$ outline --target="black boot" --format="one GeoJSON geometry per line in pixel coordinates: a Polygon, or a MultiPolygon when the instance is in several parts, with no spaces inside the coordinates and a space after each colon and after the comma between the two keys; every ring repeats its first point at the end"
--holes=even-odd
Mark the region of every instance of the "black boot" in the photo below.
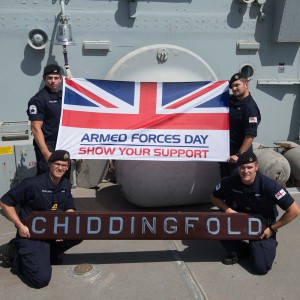
{"type": "Polygon", "coordinates": [[[238,256],[236,252],[232,252],[230,253],[226,256],[223,258],[222,263],[226,265],[231,265],[236,264],[239,260],[238,256]]]}
{"type": "Polygon", "coordinates": [[[10,240],[4,253],[2,255],[1,253],[2,266],[5,268],[10,268],[12,265],[15,254],[15,238],[11,239],[13,240],[10,240]]]}

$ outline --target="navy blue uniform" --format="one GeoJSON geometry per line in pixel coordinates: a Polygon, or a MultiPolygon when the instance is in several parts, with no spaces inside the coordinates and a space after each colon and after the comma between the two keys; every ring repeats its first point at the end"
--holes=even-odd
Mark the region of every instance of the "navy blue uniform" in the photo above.
{"type": "MultiPolygon", "coordinates": [[[[24,179],[21,183],[14,187],[1,198],[1,202],[9,206],[20,206],[18,216],[23,223],[25,218],[29,216],[32,211],[47,211],[52,210],[65,211],[69,209],[75,209],[74,199],[71,194],[71,185],[69,181],[63,177],[57,186],[54,185],[50,177],[49,173],[44,173],[38,176],[24,179]]],[[[18,271],[26,277],[34,286],[39,288],[48,285],[52,275],[51,260],[75,245],[82,241],[61,241],[61,242],[41,240],[32,240],[20,237],[17,232],[15,244],[16,246],[16,253],[13,264],[13,270],[18,271]]]]}
{"type": "Polygon", "coordinates": [[[250,135],[256,137],[257,133],[258,126],[261,120],[261,117],[259,109],[256,103],[253,99],[250,93],[247,97],[242,100],[239,100],[233,95],[230,96],[229,122],[230,130],[230,155],[237,153],[242,145],[245,135],[250,135]]]}
{"type": "MultiPolygon", "coordinates": [[[[243,184],[239,175],[237,174],[223,179],[220,184],[217,185],[213,193],[214,197],[224,200],[228,206],[236,211],[251,214],[255,214],[260,216],[262,220],[267,226],[275,223],[278,215],[277,205],[284,210],[288,209],[293,204],[294,200],[287,191],[274,181],[263,175],[257,172],[254,183],[249,186],[243,184]]],[[[254,267],[259,274],[265,274],[271,269],[276,253],[276,245],[277,247],[276,235],[272,235],[269,239],[265,239],[254,241],[249,241],[250,251],[252,261],[254,267]]],[[[241,249],[241,243],[238,241],[223,241],[223,244],[228,251],[238,253],[241,249]]]]}
{"type": "MultiPolygon", "coordinates": [[[[50,152],[54,152],[56,145],[57,138],[60,120],[62,100],[62,91],[54,92],[54,93],[46,86],[28,101],[28,107],[27,112],[30,121],[43,121],[42,130],[45,140],[47,146],[50,152]]],[[[37,175],[49,171],[49,167],[36,143],[34,142],[34,147],[36,155],[37,163],[37,175]]]]}
{"type": "MultiPolygon", "coordinates": [[[[245,136],[248,135],[255,137],[257,136],[257,132],[258,126],[261,120],[261,117],[259,109],[256,103],[253,99],[250,93],[247,97],[242,100],[239,100],[233,95],[230,96],[229,118],[230,138],[230,156],[235,155],[240,149],[243,143],[245,136]]],[[[233,170],[237,167],[235,164],[224,162],[220,163],[221,176],[222,178],[231,175],[233,170]]],[[[251,145],[247,151],[251,152],[253,151],[252,147],[251,145]]]]}

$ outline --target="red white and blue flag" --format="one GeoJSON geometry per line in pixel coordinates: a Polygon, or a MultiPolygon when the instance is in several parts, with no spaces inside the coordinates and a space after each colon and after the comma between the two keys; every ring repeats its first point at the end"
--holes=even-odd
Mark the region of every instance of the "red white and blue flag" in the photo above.
{"type": "Polygon", "coordinates": [[[175,160],[225,161],[229,157],[228,86],[228,81],[196,82],[131,82],[74,78],[70,80],[64,79],[62,112],[57,144],[57,149],[65,149],[69,151],[72,159],[110,159],[175,160]]]}

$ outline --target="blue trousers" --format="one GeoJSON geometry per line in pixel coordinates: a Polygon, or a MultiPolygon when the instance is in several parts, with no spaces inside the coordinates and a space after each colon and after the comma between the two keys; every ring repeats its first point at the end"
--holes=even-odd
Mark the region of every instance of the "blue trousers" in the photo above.
{"type": "MultiPolygon", "coordinates": [[[[254,269],[257,274],[262,275],[267,274],[269,270],[271,270],[273,262],[275,258],[276,254],[276,249],[277,245],[276,236],[272,236],[268,239],[256,240],[250,240],[249,245],[248,252],[249,250],[251,264],[253,265],[254,269]]],[[[237,254],[238,257],[241,254],[242,248],[246,246],[240,241],[220,241],[225,248],[230,254],[237,254]]]]}
{"type": "Polygon", "coordinates": [[[52,240],[47,241],[43,240],[33,240],[17,237],[15,241],[16,251],[12,267],[12,270],[23,275],[34,287],[39,288],[45,287],[49,284],[51,277],[52,273],[51,260],[58,256],[77,244],[81,243],[81,240],[67,240],[59,242],[52,240]]]}

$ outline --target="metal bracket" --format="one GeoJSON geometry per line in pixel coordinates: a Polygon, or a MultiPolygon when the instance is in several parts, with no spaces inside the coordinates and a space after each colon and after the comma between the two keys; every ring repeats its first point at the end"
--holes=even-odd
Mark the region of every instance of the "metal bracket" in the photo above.
{"type": "Polygon", "coordinates": [[[129,2],[129,13],[131,18],[136,18],[137,2],[139,0],[128,0],[129,2]]]}
{"type": "Polygon", "coordinates": [[[111,45],[110,41],[103,41],[97,40],[99,41],[83,41],[82,44],[84,50],[98,50],[107,51],[111,51],[111,45]]]}
{"type": "Polygon", "coordinates": [[[257,85],[291,85],[300,84],[300,80],[298,79],[286,79],[282,80],[276,79],[261,79],[257,80],[257,85]]]}
{"type": "Polygon", "coordinates": [[[260,5],[259,12],[260,14],[258,19],[260,20],[258,21],[262,21],[264,20],[266,15],[265,14],[263,10],[266,0],[255,0],[255,4],[260,5]]]}
{"type": "Polygon", "coordinates": [[[28,140],[29,140],[30,128],[30,122],[28,121],[10,121],[8,122],[0,122],[0,140],[3,141],[28,140]]]}
{"type": "Polygon", "coordinates": [[[259,12],[259,18],[258,16],[259,21],[263,21],[265,18],[265,13],[263,11],[263,7],[266,1],[267,0],[239,0],[240,3],[247,4],[247,7],[251,7],[252,4],[259,5],[260,5],[259,12]]]}

